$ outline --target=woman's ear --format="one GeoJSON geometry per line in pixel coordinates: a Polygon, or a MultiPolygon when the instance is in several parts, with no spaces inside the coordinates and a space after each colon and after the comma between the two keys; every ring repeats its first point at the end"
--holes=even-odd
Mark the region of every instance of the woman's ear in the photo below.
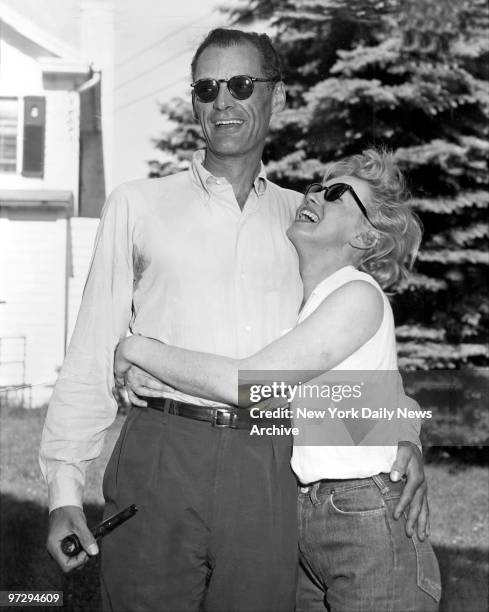
{"type": "Polygon", "coordinates": [[[367,230],[362,232],[362,239],[366,247],[369,248],[373,247],[377,242],[379,238],[379,235],[377,230],[368,228],[367,230]]]}
{"type": "Polygon", "coordinates": [[[352,247],[361,250],[368,250],[374,246],[377,242],[379,238],[378,233],[374,230],[369,229],[356,234],[353,242],[350,241],[348,244],[352,247]]]}

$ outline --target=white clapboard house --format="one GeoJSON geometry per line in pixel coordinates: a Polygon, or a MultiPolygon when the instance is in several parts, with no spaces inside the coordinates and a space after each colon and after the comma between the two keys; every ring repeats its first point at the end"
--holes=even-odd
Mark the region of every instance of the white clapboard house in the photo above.
{"type": "Polygon", "coordinates": [[[0,402],[22,401],[29,406],[41,405],[48,399],[64,356],[81,298],[101,207],[105,197],[104,161],[102,136],[101,83],[103,72],[92,67],[76,48],[70,48],[0,2],[0,402]]]}

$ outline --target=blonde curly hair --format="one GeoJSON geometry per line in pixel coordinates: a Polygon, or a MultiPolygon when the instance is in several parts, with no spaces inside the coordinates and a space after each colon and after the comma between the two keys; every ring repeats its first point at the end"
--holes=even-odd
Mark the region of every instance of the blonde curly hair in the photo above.
{"type": "Polygon", "coordinates": [[[364,203],[375,230],[371,228],[367,232],[372,244],[363,250],[357,262],[358,268],[373,276],[383,289],[394,289],[407,278],[417,255],[422,236],[422,227],[421,222],[408,203],[409,196],[403,176],[391,153],[384,150],[372,148],[327,165],[322,183],[345,174],[368,182],[371,196],[369,201],[364,203]]]}

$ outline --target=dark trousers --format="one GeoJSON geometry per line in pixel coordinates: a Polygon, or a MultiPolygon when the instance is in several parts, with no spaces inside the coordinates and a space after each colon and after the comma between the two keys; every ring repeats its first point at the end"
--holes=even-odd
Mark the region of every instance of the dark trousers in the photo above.
{"type": "Polygon", "coordinates": [[[168,414],[151,409],[132,408],[108,463],[104,479],[105,517],[131,504],[139,506],[139,513],[102,540],[102,598],[104,610],[162,611],[290,612],[294,610],[297,566],[296,482],[289,464],[292,442],[289,437],[250,436],[250,431],[213,427],[208,423],[168,414]]]}

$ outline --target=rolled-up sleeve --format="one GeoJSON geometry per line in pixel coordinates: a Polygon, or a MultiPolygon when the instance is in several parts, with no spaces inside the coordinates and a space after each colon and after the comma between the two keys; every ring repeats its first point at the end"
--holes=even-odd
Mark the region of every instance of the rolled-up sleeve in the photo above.
{"type": "Polygon", "coordinates": [[[105,204],[96,237],[94,251],[76,324],[64,362],[49,405],[42,435],[39,459],[42,473],[48,485],[50,510],[65,505],[82,506],[86,465],[100,454],[106,431],[116,417],[117,405],[112,392],[114,384],[113,358],[116,345],[127,333],[132,311],[133,267],[132,261],[134,224],[125,190],[123,185],[113,192],[105,204]]]}

